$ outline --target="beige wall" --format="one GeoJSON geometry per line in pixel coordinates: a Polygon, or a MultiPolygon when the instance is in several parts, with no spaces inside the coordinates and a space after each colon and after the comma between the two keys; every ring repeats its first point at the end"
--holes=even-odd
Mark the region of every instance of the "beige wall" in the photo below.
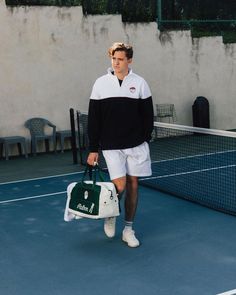
{"type": "Polygon", "coordinates": [[[175,103],[178,123],[192,125],[192,105],[197,95],[207,97],[210,103],[211,128],[229,129],[236,128],[236,45],[223,45],[221,37],[203,38],[199,40],[193,40],[189,32],[174,32],[159,34],[156,23],[144,24],[122,24],[120,15],[93,16],[83,17],[81,7],[64,8],[50,7],[28,7],[6,8],[5,1],[0,0],[0,136],[17,135],[30,136],[22,124],[29,118],[35,116],[41,116],[47,118],[57,125],[58,130],[69,128],[69,107],[86,111],[91,88],[95,79],[104,73],[109,65],[109,60],[107,56],[107,49],[112,42],[121,40],[133,44],[135,51],[133,69],[147,80],[152,90],[154,103],[175,103]]]}

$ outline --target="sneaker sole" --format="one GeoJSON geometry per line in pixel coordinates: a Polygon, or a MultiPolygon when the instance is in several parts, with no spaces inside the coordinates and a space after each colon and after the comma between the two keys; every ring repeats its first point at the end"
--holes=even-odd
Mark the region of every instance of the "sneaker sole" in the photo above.
{"type": "Polygon", "coordinates": [[[131,245],[127,242],[125,238],[122,237],[122,241],[126,243],[129,247],[134,248],[136,248],[140,246],[140,243],[136,245],[131,245]]]}
{"type": "Polygon", "coordinates": [[[107,234],[106,230],[105,232],[105,227],[104,230],[105,235],[109,238],[113,238],[115,235],[115,231],[114,234],[111,235],[107,234]]]}
{"type": "Polygon", "coordinates": [[[114,235],[107,235],[105,231],[104,231],[106,236],[109,238],[111,238],[115,237],[115,233],[114,235]]]}

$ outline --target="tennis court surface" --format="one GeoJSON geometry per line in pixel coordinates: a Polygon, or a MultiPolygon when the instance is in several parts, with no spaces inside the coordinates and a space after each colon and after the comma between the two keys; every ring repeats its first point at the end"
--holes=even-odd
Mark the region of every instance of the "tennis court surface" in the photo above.
{"type": "Polygon", "coordinates": [[[217,294],[235,289],[236,258],[235,254],[236,234],[235,236],[236,221],[235,217],[144,187],[140,187],[140,201],[136,221],[136,232],[142,243],[138,249],[131,249],[121,241],[122,217],[118,220],[117,233],[114,239],[108,239],[103,232],[103,222],[85,219],[68,223],[63,221],[63,216],[66,197],[65,191],[68,184],[81,178],[81,172],[54,177],[48,177],[0,184],[0,211],[1,249],[0,288],[1,294],[8,295],[30,294],[47,295],[81,294],[85,295],[112,294],[155,294],[202,295],[217,294]]]}

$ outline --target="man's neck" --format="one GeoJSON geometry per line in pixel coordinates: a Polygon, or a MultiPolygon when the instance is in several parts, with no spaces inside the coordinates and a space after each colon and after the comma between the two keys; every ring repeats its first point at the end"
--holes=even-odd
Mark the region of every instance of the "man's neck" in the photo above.
{"type": "Polygon", "coordinates": [[[118,73],[114,72],[114,75],[117,76],[118,79],[120,80],[124,80],[125,76],[127,76],[129,74],[129,70],[125,73],[118,73]]]}

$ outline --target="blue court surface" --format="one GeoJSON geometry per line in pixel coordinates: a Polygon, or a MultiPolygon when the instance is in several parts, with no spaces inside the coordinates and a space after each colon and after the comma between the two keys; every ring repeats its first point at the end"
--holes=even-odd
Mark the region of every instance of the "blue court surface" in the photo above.
{"type": "Polygon", "coordinates": [[[85,219],[69,222],[64,222],[63,217],[66,198],[66,188],[68,184],[81,178],[80,172],[53,177],[41,178],[0,184],[0,237],[1,241],[0,246],[1,251],[0,260],[0,294],[7,295],[65,295],[69,294],[94,295],[105,295],[109,294],[118,295],[134,294],[161,295],[199,295],[236,294],[232,290],[236,289],[236,217],[215,211],[199,205],[141,186],[139,206],[136,218],[135,229],[137,236],[141,241],[141,246],[135,249],[130,248],[120,240],[123,227],[123,211],[117,223],[117,230],[115,238],[111,239],[107,238],[103,231],[103,221],[85,219]]]}

